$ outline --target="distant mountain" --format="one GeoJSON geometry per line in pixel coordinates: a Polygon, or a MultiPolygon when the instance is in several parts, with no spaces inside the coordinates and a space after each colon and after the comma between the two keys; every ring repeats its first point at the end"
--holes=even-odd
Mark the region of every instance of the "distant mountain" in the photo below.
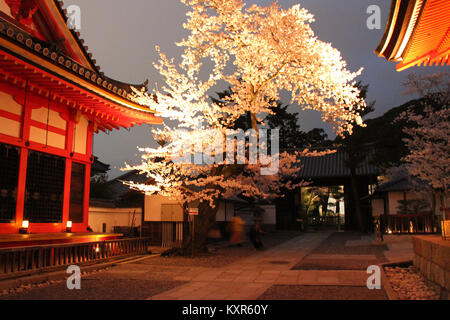
{"type": "Polygon", "coordinates": [[[405,121],[394,122],[400,114],[411,108],[417,113],[422,113],[423,107],[423,99],[418,99],[416,100],[412,100],[400,106],[392,108],[383,115],[379,117],[365,120],[367,127],[363,128],[356,128],[355,133],[358,141],[371,145],[376,149],[375,152],[373,162],[381,168],[383,169],[400,163],[402,157],[406,155],[408,151],[402,139],[406,137],[402,129],[407,125],[405,121]]]}

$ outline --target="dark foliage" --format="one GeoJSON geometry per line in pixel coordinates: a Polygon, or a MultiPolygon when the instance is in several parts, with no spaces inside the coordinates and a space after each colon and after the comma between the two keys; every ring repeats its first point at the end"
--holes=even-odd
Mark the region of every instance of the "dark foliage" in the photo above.
{"type": "Polygon", "coordinates": [[[91,198],[102,199],[111,199],[111,193],[107,181],[108,183],[108,178],[107,174],[98,174],[91,178],[90,187],[90,196],[91,198]]]}
{"type": "MultiPolygon", "coordinates": [[[[280,148],[283,149],[306,148],[306,147],[313,148],[328,146],[332,143],[328,140],[328,136],[325,132],[324,129],[318,128],[313,129],[308,132],[302,131],[299,124],[298,113],[288,111],[288,105],[283,105],[282,102],[278,101],[275,106],[271,107],[272,114],[265,115],[264,122],[269,128],[274,129],[278,128],[280,131],[280,148]]],[[[249,111],[236,120],[232,129],[242,129],[245,131],[252,128],[251,121],[251,117],[249,111]]],[[[212,101],[219,106],[228,103],[225,98],[231,95],[230,89],[221,92],[217,92],[217,98],[211,97],[212,101]]]]}

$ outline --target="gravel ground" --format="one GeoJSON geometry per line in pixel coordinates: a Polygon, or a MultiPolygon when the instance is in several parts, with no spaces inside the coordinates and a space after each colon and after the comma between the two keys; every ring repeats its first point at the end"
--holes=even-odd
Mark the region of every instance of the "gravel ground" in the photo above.
{"type": "MultiPolygon", "coordinates": [[[[181,276],[192,267],[208,267],[213,268],[220,267],[246,257],[257,252],[249,243],[244,243],[242,247],[229,247],[226,243],[224,247],[217,247],[213,252],[192,258],[188,257],[153,257],[83,274],[81,284],[81,290],[67,290],[66,280],[52,281],[31,285],[22,286],[14,289],[0,291],[0,300],[134,300],[145,299],[152,296],[172,289],[187,282],[173,280],[174,276],[181,276]]],[[[267,233],[262,241],[267,249],[299,236],[298,232],[282,232],[267,233]]]]}
{"type": "Polygon", "coordinates": [[[83,274],[81,282],[81,290],[69,290],[66,284],[66,280],[54,280],[32,285],[27,285],[17,288],[0,292],[0,300],[143,300],[152,296],[177,287],[186,283],[182,281],[171,281],[168,277],[155,276],[151,273],[147,271],[147,277],[132,272],[119,272],[127,265],[120,266],[83,274]]]}
{"type": "Polygon", "coordinates": [[[186,282],[173,281],[137,280],[129,280],[121,279],[119,282],[114,279],[99,281],[95,279],[83,279],[81,290],[68,290],[65,281],[44,288],[28,290],[22,293],[18,293],[0,297],[1,300],[144,300],[149,297],[174,288],[186,282]]]}
{"type": "MultiPolygon", "coordinates": [[[[212,243],[209,247],[213,249],[210,253],[195,256],[194,258],[188,257],[173,256],[167,257],[157,257],[150,259],[142,260],[139,264],[151,265],[168,266],[201,267],[218,268],[232,263],[240,259],[245,258],[257,252],[247,240],[241,247],[231,247],[226,243],[221,243],[223,247],[217,247],[212,243]]],[[[277,232],[267,233],[262,239],[264,246],[267,249],[275,246],[301,235],[301,233],[294,231],[275,231],[277,232]]]]}
{"type": "Polygon", "coordinates": [[[385,272],[394,291],[398,296],[400,300],[439,300],[440,296],[440,292],[437,286],[430,285],[414,266],[407,267],[385,267],[385,272]]]}
{"type": "Polygon", "coordinates": [[[370,290],[365,287],[337,286],[308,286],[286,285],[274,285],[268,289],[265,293],[258,298],[258,300],[386,300],[388,299],[384,291],[385,290],[370,290]]]}

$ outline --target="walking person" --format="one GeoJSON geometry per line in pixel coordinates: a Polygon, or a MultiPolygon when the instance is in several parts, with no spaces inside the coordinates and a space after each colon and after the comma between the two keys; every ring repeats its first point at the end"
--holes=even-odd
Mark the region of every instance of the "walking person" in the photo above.
{"type": "Polygon", "coordinates": [[[232,246],[236,245],[237,246],[242,246],[245,237],[244,228],[245,223],[241,217],[237,216],[236,216],[232,218],[231,227],[230,245],[232,246]]]}
{"type": "Polygon", "coordinates": [[[259,250],[263,249],[263,244],[261,238],[261,236],[265,233],[261,228],[259,220],[255,220],[255,222],[251,229],[250,230],[249,234],[250,240],[253,245],[255,249],[259,250]]]}

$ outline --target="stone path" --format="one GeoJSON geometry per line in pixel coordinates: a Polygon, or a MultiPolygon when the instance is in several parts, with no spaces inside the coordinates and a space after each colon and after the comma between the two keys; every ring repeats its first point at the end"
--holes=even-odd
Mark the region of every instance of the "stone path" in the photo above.
{"type": "Polygon", "coordinates": [[[384,252],[389,248],[385,245],[372,245],[372,237],[362,236],[358,233],[344,232],[341,233],[337,232],[332,234],[318,246],[312,249],[308,255],[294,267],[294,269],[303,270],[366,270],[369,265],[376,265],[387,261],[384,252]]]}
{"type": "Polygon", "coordinates": [[[238,261],[222,268],[210,269],[198,269],[174,278],[177,281],[188,281],[188,283],[179,287],[148,298],[152,300],[200,300],[204,299],[235,300],[251,300],[256,299],[262,295],[271,287],[275,285],[309,285],[366,286],[367,275],[365,271],[303,270],[291,270],[299,260],[303,259],[311,250],[318,246],[329,237],[330,233],[309,233],[300,236],[275,247],[238,261]]]}
{"type": "Polygon", "coordinates": [[[405,261],[409,260],[413,260],[414,255],[413,250],[413,245],[412,236],[408,235],[404,235],[400,236],[396,235],[384,235],[384,240],[389,250],[384,252],[384,255],[389,262],[405,261]]]}
{"type": "Polygon", "coordinates": [[[258,298],[260,300],[293,300],[291,299],[300,300],[387,300],[388,298],[384,290],[368,290],[367,287],[357,286],[333,286],[329,285],[325,286],[309,286],[287,285],[274,285],[266,291],[263,295],[258,298]]]}
{"type": "Polygon", "coordinates": [[[193,265],[197,260],[184,260],[167,258],[172,264],[164,265],[161,259],[151,257],[135,262],[119,265],[104,271],[83,276],[82,281],[82,290],[68,290],[64,282],[29,290],[12,295],[0,296],[0,299],[83,299],[90,300],[101,299],[122,300],[126,299],[169,300],[246,300],[269,299],[387,299],[383,290],[368,290],[366,286],[367,276],[367,262],[392,261],[411,256],[412,244],[399,238],[386,239],[386,244],[379,246],[372,246],[373,239],[369,237],[362,237],[350,234],[320,232],[318,233],[304,233],[263,251],[254,251],[248,247],[236,249],[250,255],[234,260],[228,260],[223,264],[207,265],[207,258],[201,264],[193,265]],[[313,269],[304,268],[305,263],[317,263],[317,268],[313,269]],[[351,268],[354,263],[362,264],[357,268],[351,268]],[[335,268],[340,265],[344,268],[335,268]]]}

